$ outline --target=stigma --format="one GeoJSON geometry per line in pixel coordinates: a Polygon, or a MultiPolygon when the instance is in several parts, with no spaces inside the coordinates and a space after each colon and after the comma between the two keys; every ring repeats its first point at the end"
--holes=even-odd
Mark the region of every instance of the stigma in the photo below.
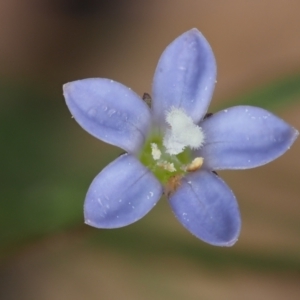
{"type": "Polygon", "coordinates": [[[186,147],[193,149],[199,149],[203,145],[204,141],[204,134],[201,127],[200,127],[193,122],[192,118],[187,115],[183,110],[178,108],[172,107],[166,114],[166,122],[168,125],[163,140],[163,144],[166,149],[166,153],[173,155],[177,155],[183,152],[186,147]]]}

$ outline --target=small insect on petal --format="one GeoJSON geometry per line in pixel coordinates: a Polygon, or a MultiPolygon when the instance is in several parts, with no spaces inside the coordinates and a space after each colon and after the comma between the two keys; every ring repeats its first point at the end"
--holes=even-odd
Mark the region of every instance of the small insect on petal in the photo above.
{"type": "Polygon", "coordinates": [[[151,108],[151,105],[152,99],[149,93],[144,93],[142,97],[143,101],[151,108]]]}
{"type": "Polygon", "coordinates": [[[206,113],[203,119],[203,120],[208,118],[212,116],[214,114],[212,113],[206,113]]]}

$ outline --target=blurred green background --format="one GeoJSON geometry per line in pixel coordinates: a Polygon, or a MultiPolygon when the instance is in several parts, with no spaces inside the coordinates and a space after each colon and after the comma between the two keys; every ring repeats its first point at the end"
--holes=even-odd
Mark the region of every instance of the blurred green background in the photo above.
{"type": "Polygon", "coordinates": [[[233,248],[218,248],[207,245],[193,237],[177,222],[164,199],[142,220],[130,226],[115,230],[97,230],[83,224],[82,206],[86,191],[94,176],[122,151],[97,140],[82,130],[71,117],[62,97],[62,84],[73,80],[90,77],[107,77],[121,82],[141,94],[151,91],[151,80],[160,54],[171,41],[186,30],[196,26],[206,36],[214,51],[218,66],[218,80],[211,110],[242,103],[262,106],[277,114],[295,127],[300,129],[300,2],[293,0],[259,0],[249,1],[227,0],[106,1],[96,0],[0,0],[0,135],[1,175],[0,210],[0,299],[50,300],[59,299],[102,299],[106,300],[125,299],[179,299],[191,300],[198,299],[300,299],[300,179],[299,141],[282,157],[268,165],[253,170],[220,172],[237,197],[240,205],[243,223],[240,239],[233,248]]]}

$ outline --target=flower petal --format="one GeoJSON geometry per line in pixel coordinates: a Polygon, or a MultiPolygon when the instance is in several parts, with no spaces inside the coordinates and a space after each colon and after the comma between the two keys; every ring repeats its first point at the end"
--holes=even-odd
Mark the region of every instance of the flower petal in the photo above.
{"type": "Polygon", "coordinates": [[[192,173],[182,179],[182,184],[175,193],[171,196],[169,201],[173,211],[180,222],[194,235],[200,239],[210,244],[220,246],[232,246],[237,240],[240,232],[241,222],[238,206],[235,196],[225,183],[216,175],[208,171],[202,170],[198,172],[192,173]]]}
{"type": "Polygon", "coordinates": [[[237,106],[219,112],[204,120],[200,125],[203,129],[206,141],[203,148],[196,152],[196,156],[204,157],[204,166],[211,170],[224,169],[243,169],[256,167],[267,163],[275,159],[288,150],[298,136],[298,131],[282,120],[264,109],[248,106],[237,106]]]}
{"type": "Polygon", "coordinates": [[[98,174],[92,183],[89,189],[85,200],[84,209],[85,223],[97,228],[116,228],[128,225],[138,220],[144,216],[150,211],[160,198],[162,194],[162,186],[149,170],[144,166],[133,156],[128,154],[124,154],[111,163],[98,174]]]}
{"type": "Polygon", "coordinates": [[[108,143],[119,147],[131,153],[137,153],[145,141],[151,124],[151,116],[150,111],[146,104],[141,99],[141,98],[130,89],[119,83],[111,80],[99,78],[92,78],[72,82],[64,85],[64,95],[69,109],[76,120],[84,129],[94,136],[108,143]]]}
{"type": "Polygon", "coordinates": [[[164,126],[165,116],[166,112],[172,107],[181,108],[192,118],[195,123],[199,122],[206,112],[210,102],[215,85],[216,75],[216,62],[211,48],[204,36],[196,29],[193,29],[176,38],[165,50],[161,56],[156,69],[153,81],[153,109],[155,121],[164,126]]]}

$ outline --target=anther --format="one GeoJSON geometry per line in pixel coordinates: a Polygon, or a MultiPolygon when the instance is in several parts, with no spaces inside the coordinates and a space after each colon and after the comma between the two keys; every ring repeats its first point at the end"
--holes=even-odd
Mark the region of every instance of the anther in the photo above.
{"type": "Polygon", "coordinates": [[[202,164],[203,166],[203,160],[205,160],[201,157],[199,157],[195,158],[186,168],[186,171],[190,172],[194,172],[201,168],[202,164]]]}

